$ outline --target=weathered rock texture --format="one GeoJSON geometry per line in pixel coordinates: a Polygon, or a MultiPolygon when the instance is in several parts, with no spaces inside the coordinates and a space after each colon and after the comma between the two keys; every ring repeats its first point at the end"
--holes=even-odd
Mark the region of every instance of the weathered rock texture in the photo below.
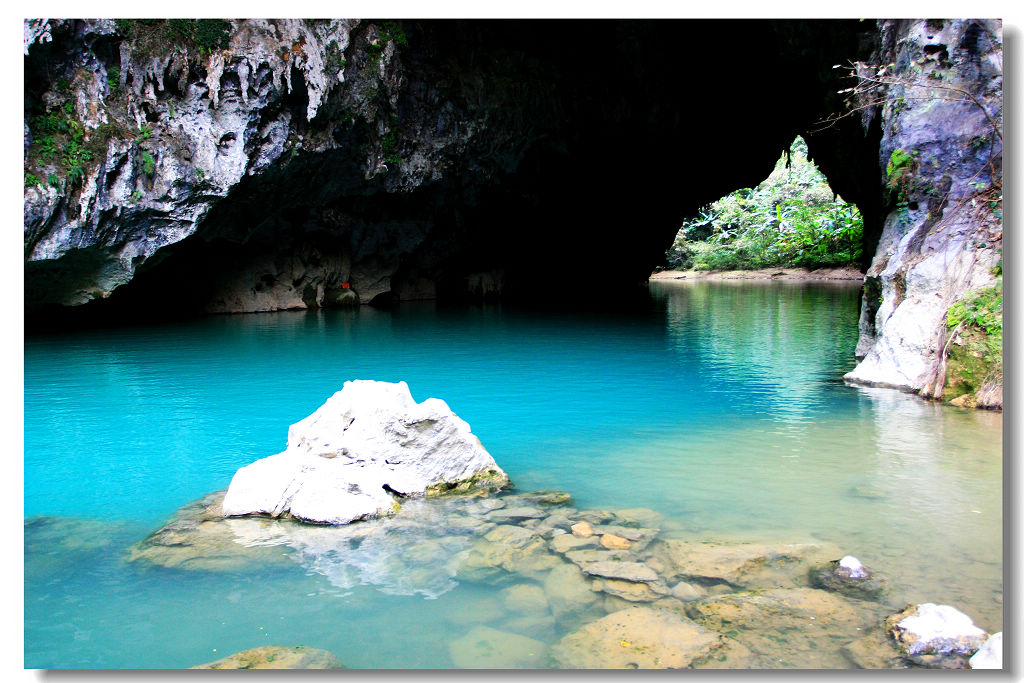
{"type": "Polygon", "coordinates": [[[280,646],[265,646],[236,653],[212,662],[193,667],[193,669],[344,669],[344,665],[330,652],[303,646],[290,647],[280,646]]]}
{"type": "MultiPolygon", "coordinates": [[[[948,342],[945,323],[948,308],[969,293],[995,284],[995,267],[1001,262],[1002,94],[1002,38],[999,20],[879,21],[881,44],[869,62],[859,64],[856,99],[866,130],[879,121],[883,132],[878,150],[880,167],[887,170],[888,211],[875,256],[866,274],[857,356],[864,359],[846,378],[855,383],[896,387],[938,397],[943,393],[948,342]]],[[[1001,386],[977,400],[983,406],[1001,406],[1001,386]]]]}
{"type": "Polygon", "coordinates": [[[275,517],[286,515],[308,521],[336,524],[392,513],[399,508],[399,497],[485,489],[499,489],[509,483],[508,478],[483,447],[466,422],[457,417],[441,399],[431,398],[416,404],[406,384],[359,380],[349,382],[310,416],[290,427],[286,451],[244,466],[235,473],[222,504],[224,515],[266,514],[275,517]]]}
{"type": "Polygon", "coordinates": [[[956,655],[971,656],[988,640],[988,634],[976,626],[969,617],[951,606],[931,603],[908,606],[904,611],[889,617],[886,621],[887,630],[904,654],[909,656],[934,655],[943,656],[956,655]]]}

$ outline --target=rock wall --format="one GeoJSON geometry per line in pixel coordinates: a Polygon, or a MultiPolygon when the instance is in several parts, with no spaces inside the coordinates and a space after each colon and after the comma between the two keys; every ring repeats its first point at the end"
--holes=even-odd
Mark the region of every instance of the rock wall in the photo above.
{"type": "MultiPolygon", "coordinates": [[[[167,48],[160,33],[147,44],[142,36],[124,36],[112,20],[26,22],[26,52],[36,59],[28,60],[26,130],[27,167],[40,182],[25,186],[26,303],[31,306],[46,304],[76,305],[104,298],[134,278],[142,265],[167,258],[167,249],[201,233],[204,242],[220,239],[233,245],[219,253],[215,269],[191,275],[204,281],[202,307],[214,312],[270,310],[323,305],[332,291],[354,278],[367,302],[382,289],[372,236],[362,240],[312,240],[271,214],[271,226],[259,226],[269,215],[250,216],[242,226],[222,219],[211,229],[199,230],[212,209],[223,202],[247,202],[248,196],[230,197],[246,179],[274,171],[278,176],[299,160],[338,149],[346,155],[344,172],[297,188],[282,186],[276,192],[323,193],[343,183],[367,185],[363,192],[407,190],[435,176],[449,145],[458,153],[472,129],[424,139],[401,160],[394,156],[397,90],[404,81],[396,50],[403,37],[396,25],[343,20],[251,20],[231,22],[224,49],[167,48]],[[54,111],[62,118],[57,125],[84,128],[82,147],[91,148],[77,183],[69,174],[67,133],[57,154],[40,155],[41,125],[28,125],[54,111]],[[362,135],[349,136],[316,123],[333,115],[362,135]],[[255,236],[283,245],[270,251],[241,248],[255,236]],[[51,41],[34,44],[41,34],[51,41]]],[[[327,230],[348,217],[327,216],[316,227],[327,230]]],[[[289,196],[270,197],[274,206],[288,205],[289,196]]],[[[164,29],[142,25],[139,31],[164,29]]]]}
{"type": "MultiPolygon", "coordinates": [[[[888,208],[879,244],[866,276],[857,355],[862,361],[845,379],[853,383],[894,387],[936,397],[942,396],[949,339],[945,317],[950,306],[974,291],[992,286],[1001,279],[1002,77],[1002,40],[999,20],[879,21],[881,45],[870,61],[858,65],[859,83],[854,94],[866,130],[878,118],[883,130],[878,156],[879,167],[885,170],[885,192],[888,208]]],[[[1001,386],[989,389],[977,402],[983,406],[1001,406],[1001,386]]]]}
{"type": "MultiPolygon", "coordinates": [[[[735,187],[756,184],[793,137],[824,117],[839,82],[829,65],[868,50],[875,28],[862,22],[480,21],[231,20],[220,43],[215,20],[134,21],[34,20],[26,23],[26,154],[25,241],[26,308],[55,318],[81,306],[81,318],[146,312],[165,317],[173,310],[227,312],[327,305],[343,284],[361,303],[423,297],[543,299],[550,296],[552,280],[570,263],[600,273],[608,296],[644,281],[685,215],[735,187]],[[781,99],[766,70],[801,84],[781,99]],[[196,34],[183,41],[166,37],[176,30],[196,34]]],[[[835,168],[862,166],[875,158],[857,144],[847,144],[835,168]]],[[[870,195],[850,181],[843,196],[870,195]]],[[[834,140],[817,145],[823,157],[840,143],[834,140]]],[[[838,169],[836,183],[855,177],[838,169]]]]}

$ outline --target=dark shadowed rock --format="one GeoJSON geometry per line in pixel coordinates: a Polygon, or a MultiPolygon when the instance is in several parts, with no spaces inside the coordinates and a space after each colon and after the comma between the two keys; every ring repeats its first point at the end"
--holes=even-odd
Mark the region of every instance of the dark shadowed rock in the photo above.
{"type": "Polygon", "coordinates": [[[878,600],[883,594],[885,587],[884,581],[876,573],[865,567],[855,558],[851,556],[846,556],[839,560],[833,561],[822,567],[810,569],[809,579],[812,586],[841,593],[848,596],[868,600],[878,600]]]}

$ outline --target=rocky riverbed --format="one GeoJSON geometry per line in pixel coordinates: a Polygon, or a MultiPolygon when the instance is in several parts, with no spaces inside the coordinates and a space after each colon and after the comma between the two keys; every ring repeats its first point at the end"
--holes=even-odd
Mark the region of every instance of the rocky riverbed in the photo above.
{"type": "MultiPolygon", "coordinates": [[[[225,517],[220,507],[224,492],[214,493],[182,508],[173,520],[128,550],[127,559],[146,571],[246,572],[272,565],[294,564],[344,590],[366,583],[387,594],[435,598],[465,583],[485,587],[486,599],[473,601],[459,620],[465,633],[448,641],[450,660],[459,668],[894,668],[921,667],[962,668],[987,636],[965,616],[968,631],[956,636],[943,635],[932,650],[919,642],[923,636],[906,634],[918,615],[886,593],[884,579],[844,558],[844,550],[826,542],[711,542],[700,540],[686,524],[648,509],[597,509],[576,507],[567,491],[478,491],[472,494],[407,500],[399,514],[335,527],[267,517],[225,517]],[[850,583],[870,579],[871,591],[850,583]]],[[[933,612],[949,622],[947,612],[933,612]]]]}

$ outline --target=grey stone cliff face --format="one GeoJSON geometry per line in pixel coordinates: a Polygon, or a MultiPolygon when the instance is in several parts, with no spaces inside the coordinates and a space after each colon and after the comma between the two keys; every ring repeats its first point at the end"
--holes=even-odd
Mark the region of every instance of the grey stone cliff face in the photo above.
{"type": "Polygon", "coordinates": [[[971,292],[995,284],[994,268],[1001,262],[1002,92],[1002,28],[998,20],[880,21],[882,44],[870,68],[861,66],[861,105],[880,100],[879,106],[867,106],[864,117],[881,116],[883,133],[879,154],[879,167],[886,169],[892,202],[875,255],[867,272],[857,357],[864,359],[846,378],[855,383],[896,387],[930,396],[942,389],[939,374],[946,314],[951,305],[971,292]]]}
{"type": "MultiPolygon", "coordinates": [[[[118,41],[113,20],[79,21],[52,20],[26,29],[26,53],[40,37],[57,33],[57,42],[72,52],[67,60],[74,120],[81,121],[87,140],[109,136],[78,186],[64,181],[60,157],[40,161],[40,178],[57,177],[25,189],[25,238],[27,273],[35,303],[76,305],[104,297],[132,279],[140,267],[164,249],[195,234],[198,226],[244,179],[286,167],[298,157],[341,151],[357,166],[368,191],[404,192],[438,177],[451,154],[459,154],[474,130],[472,122],[442,134],[414,137],[404,159],[392,153],[396,145],[394,107],[403,76],[395,37],[355,20],[246,20],[233,22],[227,48],[197,55],[177,48],[165,54],[140,54],[129,41],[118,41]],[[342,140],[328,128],[316,128],[317,119],[339,115],[343,122],[365,129],[359,141],[342,140]],[[100,58],[91,46],[105,42],[118,46],[118,68],[100,58]],[[330,114],[322,114],[328,99],[333,97],[330,114]],[[358,31],[359,48],[353,46],[353,31],[358,31]]],[[[300,240],[279,252],[237,267],[227,262],[205,307],[212,312],[260,311],[323,305],[349,279],[365,302],[390,287],[388,270],[407,243],[388,253],[364,244],[336,245],[327,254],[300,240]]],[[[442,118],[451,105],[442,103],[434,114],[442,118]]],[[[52,89],[43,94],[44,101],[57,99],[52,89]]]]}

